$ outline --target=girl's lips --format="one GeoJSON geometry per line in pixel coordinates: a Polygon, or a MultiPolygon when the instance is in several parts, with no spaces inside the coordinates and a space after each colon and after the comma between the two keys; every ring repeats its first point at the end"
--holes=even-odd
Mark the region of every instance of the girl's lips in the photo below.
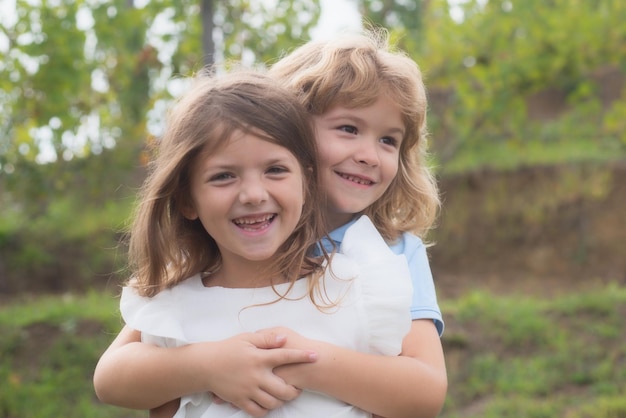
{"type": "Polygon", "coordinates": [[[246,231],[258,231],[267,228],[272,222],[277,214],[273,213],[271,214],[266,214],[254,216],[241,217],[233,219],[232,222],[238,227],[246,231]]]}

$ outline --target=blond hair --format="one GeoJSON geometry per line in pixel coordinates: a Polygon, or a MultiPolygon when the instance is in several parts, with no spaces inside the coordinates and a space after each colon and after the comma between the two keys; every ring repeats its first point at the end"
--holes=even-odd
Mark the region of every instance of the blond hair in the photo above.
{"type": "Polygon", "coordinates": [[[294,283],[297,278],[322,270],[322,259],[311,256],[313,246],[323,235],[324,219],[313,203],[320,201],[315,138],[309,115],[292,93],[278,85],[276,81],[262,74],[238,71],[217,77],[202,74],[196,78],[188,92],[178,102],[169,115],[167,128],[158,145],[156,158],[151,163],[149,175],[143,186],[135,216],[130,232],[129,259],[132,278],[130,282],[143,296],[152,296],[198,273],[213,271],[220,267],[221,257],[216,242],[206,231],[199,220],[188,220],[182,213],[190,204],[190,172],[199,155],[211,152],[225,143],[237,131],[249,133],[290,150],[299,163],[308,184],[304,187],[306,204],[295,230],[275,254],[271,270],[260,272],[270,277],[294,283]]]}
{"type": "Polygon", "coordinates": [[[297,95],[310,113],[314,115],[324,114],[336,106],[351,108],[367,107],[384,95],[400,107],[406,131],[400,149],[398,174],[381,198],[364,210],[387,241],[394,241],[403,232],[412,232],[422,237],[433,226],[440,203],[436,181],[427,164],[427,138],[426,119],[427,103],[426,92],[419,66],[403,52],[393,49],[389,44],[387,31],[380,29],[343,36],[333,40],[312,41],[301,46],[274,64],[270,69],[269,73],[297,95]]]}

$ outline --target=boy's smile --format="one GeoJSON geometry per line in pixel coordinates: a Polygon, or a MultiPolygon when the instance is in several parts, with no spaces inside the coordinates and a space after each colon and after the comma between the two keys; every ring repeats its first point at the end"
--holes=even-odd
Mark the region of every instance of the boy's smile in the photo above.
{"type": "Polygon", "coordinates": [[[354,214],[361,212],[382,196],[397,174],[400,145],[404,135],[404,125],[399,108],[390,100],[384,96],[368,107],[351,109],[338,105],[324,114],[314,117],[320,160],[321,183],[328,198],[327,207],[331,230],[350,220],[354,214]]]}

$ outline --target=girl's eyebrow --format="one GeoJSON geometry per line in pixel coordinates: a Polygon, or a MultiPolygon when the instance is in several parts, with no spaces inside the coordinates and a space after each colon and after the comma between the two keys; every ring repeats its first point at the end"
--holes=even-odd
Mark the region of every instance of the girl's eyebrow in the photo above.
{"type": "MultiPolygon", "coordinates": [[[[233,170],[241,165],[237,161],[233,162],[226,161],[221,163],[218,161],[217,163],[203,164],[201,168],[202,172],[212,171],[217,170],[233,170]]],[[[279,164],[290,164],[290,159],[286,156],[280,156],[258,161],[258,165],[269,166],[279,164]]]]}

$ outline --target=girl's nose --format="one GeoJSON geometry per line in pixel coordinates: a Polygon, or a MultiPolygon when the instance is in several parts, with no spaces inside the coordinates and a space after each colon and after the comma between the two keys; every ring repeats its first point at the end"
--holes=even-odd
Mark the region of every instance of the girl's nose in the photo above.
{"type": "Polygon", "coordinates": [[[266,189],[262,181],[257,179],[248,179],[243,182],[240,191],[239,195],[239,199],[242,204],[253,205],[257,205],[264,202],[268,200],[268,194],[266,189]]]}

